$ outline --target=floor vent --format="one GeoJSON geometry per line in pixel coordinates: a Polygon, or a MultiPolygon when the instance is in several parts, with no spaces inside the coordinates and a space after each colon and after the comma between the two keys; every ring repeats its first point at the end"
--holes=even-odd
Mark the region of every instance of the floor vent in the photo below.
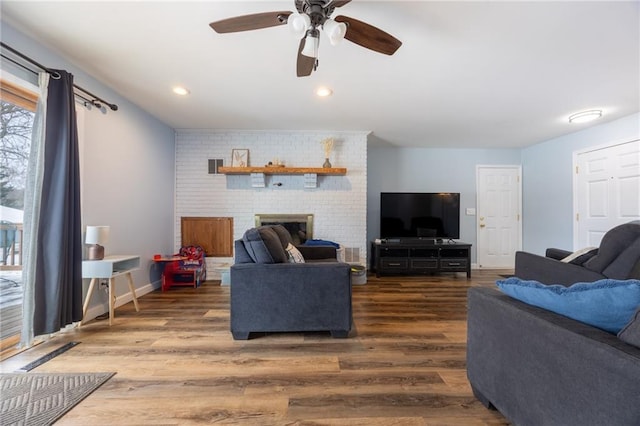
{"type": "Polygon", "coordinates": [[[359,248],[352,248],[346,247],[345,250],[345,262],[350,263],[359,263],[360,261],[360,255],[359,248]]]}
{"type": "Polygon", "coordinates": [[[67,351],[80,343],[81,342],[70,342],[51,352],[28,364],[15,371],[18,372],[27,372],[43,364],[61,354],[67,351]]]}

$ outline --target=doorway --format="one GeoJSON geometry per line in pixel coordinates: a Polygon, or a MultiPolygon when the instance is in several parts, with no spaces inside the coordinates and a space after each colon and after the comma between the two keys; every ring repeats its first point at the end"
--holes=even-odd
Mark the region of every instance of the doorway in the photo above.
{"type": "Polygon", "coordinates": [[[580,152],[574,153],[574,249],[589,247],[598,247],[603,235],[610,229],[620,224],[640,219],[640,140],[632,141],[580,152]]]}
{"type": "Polygon", "coordinates": [[[521,166],[476,166],[477,198],[476,226],[477,238],[477,266],[482,269],[510,269],[515,267],[515,252],[521,249],[522,232],[521,219],[521,166]]]}

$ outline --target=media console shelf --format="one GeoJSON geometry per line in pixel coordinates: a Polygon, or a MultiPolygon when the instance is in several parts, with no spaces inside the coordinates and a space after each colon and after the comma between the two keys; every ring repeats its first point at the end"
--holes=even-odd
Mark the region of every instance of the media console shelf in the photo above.
{"type": "Polygon", "coordinates": [[[470,258],[471,244],[459,242],[451,242],[437,243],[432,240],[418,241],[372,243],[373,253],[372,265],[376,272],[377,277],[386,274],[425,274],[445,272],[466,272],[467,278],[471,278],[471,262],[470,258]]]}

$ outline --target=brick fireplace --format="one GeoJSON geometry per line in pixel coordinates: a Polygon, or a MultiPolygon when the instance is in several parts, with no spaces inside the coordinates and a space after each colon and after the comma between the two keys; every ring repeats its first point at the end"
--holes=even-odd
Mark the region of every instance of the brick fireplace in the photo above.
{"type": "MultiPolygon", "coordinates": [[[[246,230],[256,226],[255,216],[265,213],[275,213],[280,216],[293,213],[303,215],[308,238],[333,241],[344,247],[347,261],[366,265],[367,251],[367,132],[355,131],[253,131],[231,130],[176,130],[176,204],[175,245],[179,248],[181,240],[180,217],[233,217],[233,240],[240,239],[246,230]],[[262,166],[277,158],[289,167],[320,167],[325,158],[320,141],[327,137],[338,139],[331,157],[332,164],[349,169],[345,176],[318,176],[318,188],[306,188],[304,176],[292,175],[269,175],[265,188],[251,187],[251,179],[249,175],[209,174],[207,159],[224,159],[224,165],[229,165],[232,148],[250,149],[250,166],[262,166]],[[312,222],[308,224],[308,216],[312,216],[312,222]]],[[[207,266],[215,274],[217,264],[234,262],[233,256],[225,257],[207,257],[207,266]]]]}
{"type": "Polygon", "coordinates": [[[270,225],[279,224],[285,227],[291,235],[292,239],[294,245],[298,245],[303,244],[306,240],[313,239],[313,214],[255,214],[255,226],[270,225]]]}

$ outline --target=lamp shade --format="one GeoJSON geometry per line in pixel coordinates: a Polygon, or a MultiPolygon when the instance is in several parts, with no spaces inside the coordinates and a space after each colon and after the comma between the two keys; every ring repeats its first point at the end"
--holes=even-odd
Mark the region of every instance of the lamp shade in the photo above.
{"type": "Polygon", "coordinates": [[[319,31],[316,29],[312,29],[307,31],[307,37],[306,35],[304,46],[301,52],[301,54],[308,57],[317,58],[318,54],[319,38],[319,31]]]}
{"type": "Polygon", "coordinates": [[[86,244],[95,244],[102,245],[108,242],[109,232],[109,226],[87,226],[86,230],[85,241],[86,244]]]}
{"type": "Polygon", "coordinates": [[[327,35],[332,46],[334,46],[340,43],[344,38],[346,34],[347,28],[345,23],[339,23],[331,19],[326,19],[323,25],[323,30],[327,35]]]}
{"type": "Polygon", "coordinates": [[[301,38],[309,28],[311,26],[310,17],[306,14],[300,14],[295,12],[288,16],[287,24],[292,34],[294,34],[297,38],[301,38]]]}

